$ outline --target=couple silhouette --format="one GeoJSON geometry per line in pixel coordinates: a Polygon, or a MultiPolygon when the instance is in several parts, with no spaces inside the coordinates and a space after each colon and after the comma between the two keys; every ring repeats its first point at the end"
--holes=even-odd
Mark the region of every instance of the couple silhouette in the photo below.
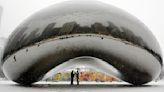
{"type": "Polygon", "coordinates": [[[71,85],[73,85],[74,79],[75,75],[76,77],[77,85],[79,85],[79,73],[78,69],[75,73],[72,69],[71,74],[71,85]]]}

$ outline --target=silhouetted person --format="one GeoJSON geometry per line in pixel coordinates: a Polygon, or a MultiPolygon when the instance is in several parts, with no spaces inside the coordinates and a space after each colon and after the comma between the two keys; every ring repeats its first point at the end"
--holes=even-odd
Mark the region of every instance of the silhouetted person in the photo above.
{"type": "Polygon", "coordinates": [[[79,85],[79,71],[77,69],[76,75],[77,85],[79,85]]]}
{"type": "Polygon", "coordinates": [[[74,71],[72,69],[71,74],[71,85],[73,85],[74,75],[74,71]]]}
{"type": "Polygon", "coordinates": [[[16,56],[14,54],[14,59],[16,62],[16,56]]]}

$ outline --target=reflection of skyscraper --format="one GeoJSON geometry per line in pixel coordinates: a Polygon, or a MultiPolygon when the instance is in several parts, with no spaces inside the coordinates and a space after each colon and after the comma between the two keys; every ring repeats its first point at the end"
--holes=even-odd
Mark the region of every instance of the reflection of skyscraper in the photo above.
{"type": "Polygon", "coordinates": [[[70,34],[73,30],[73,28],[77,25],[76,22],[68,22],[70,23],[65,23],[60,31],[59,35],[68,34],[70,34]]]}

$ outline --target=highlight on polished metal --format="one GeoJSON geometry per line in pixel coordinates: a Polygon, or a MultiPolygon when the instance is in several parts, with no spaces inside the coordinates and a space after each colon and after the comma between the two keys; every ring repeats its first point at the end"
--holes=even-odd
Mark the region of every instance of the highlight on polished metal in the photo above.
{"type": "MultiPolygon", "coordinates": [[[[63,64],[70,60],[74,60],[81,57],[87,56],[87,58],[95,58],[100,59],[97,63],[97,60],[95,64],[97,69],[104,70],[106,73],[111,72],[109,67],[112,66],[118,72],[112,74],[124,81],[134,85],[141,85],[149,82],[157,78],[161,72],[162,64],[162,57],[161,51],[159,45],[157,41],[149,29],[142,23],[137,19],[131,15],[119,9],[109,5],[107,5],[97,1],[79,0],[74,0],[72,1],[67,1],[59,4],[53,5],[36,13],[30,17],[17,27],[14,31],[10,36],[4,50],[2,58],[2,65],[3,71],[6,77],[11,80],[21,84],[29,85],[42,79],[50,70],[54,69],[58,66],[63,64]],[[99,61],[106,63],[99,66],[99,62],[99,61]]],[[[65,64],[69,67],[75,63],[70,64],[65,64]]],[[[91,60],[87,62],[92,62],[95,60],[91,60]]]]}

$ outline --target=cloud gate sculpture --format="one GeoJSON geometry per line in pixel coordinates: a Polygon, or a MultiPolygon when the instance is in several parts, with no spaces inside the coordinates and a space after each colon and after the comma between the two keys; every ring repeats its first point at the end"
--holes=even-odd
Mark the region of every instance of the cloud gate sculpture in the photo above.
{"type": "Polygon", "coordinates": [[[117,8],[96,1],[82,0],[76,0],[72,1],[67,1],[60,4],[57,4],[42,10],[36,13],[30,17],[17,27],[8,39],[8,41],[5,47],[1,61],[4,74],[7,78],[20,84],[29,85],[42,79],[47,72],[61,64],[75,58],[84,56],[93,57],[100,59],[104,61],[108,64],[114,67],[120,74],[119,78],[124,81],[134,85],[141,85],[149,82],[153,80],[158,77],[161,71],[162,65],[162,54],[159,45],[157,41],[153,35],[144,24],[137,19],[131,15],[117,8]]]}

